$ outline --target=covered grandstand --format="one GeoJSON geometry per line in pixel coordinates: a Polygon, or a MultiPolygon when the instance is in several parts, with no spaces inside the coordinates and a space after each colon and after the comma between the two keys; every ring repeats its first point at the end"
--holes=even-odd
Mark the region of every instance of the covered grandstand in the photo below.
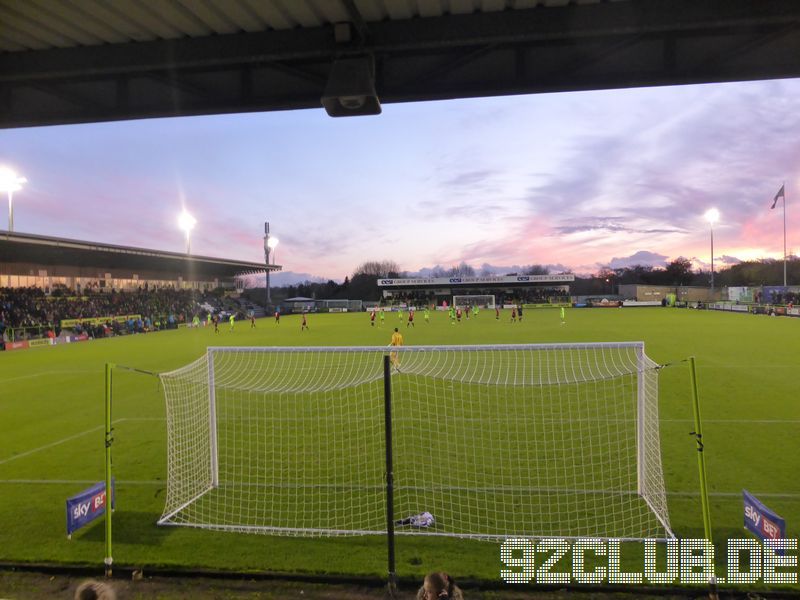
{"type": "Polygon", "coordinates": [[[236,277],[245,274],[254,274],[280,270],[281,266],[149,249],[12,232],[0,232],[0,287],[17,288],[39,288],[49,293],[60,287],[72,290],[78,294],[98,290],[112,290],[129,291],[164,288],[208,291],[219,288],[234,289],[236,277]]]}
{"type": "Polygon", "coordinates": [[[263,315],[262,307],[237,298],[236,283],[244,277],[264,277],[264,273],[280,270],[280,266],[76,240],[11,232],[0,232],[0,349],[18,349],[43,342],[53,343],[174,328],[200,318],[263,315]]]}
{"type": "Polygon", "coordinates": [[[558,304],[569,301],[569,283],[574,281],[574,274],[539,275],[509,274],[503,275],[406,278],[381,278],[376,281],[383,292],[383,298],[386,303],[436,304],[451,303],[454,296],[487,295],[494,296],[496,303],[502,305],[508,303],[539,304],[558,304]]]}

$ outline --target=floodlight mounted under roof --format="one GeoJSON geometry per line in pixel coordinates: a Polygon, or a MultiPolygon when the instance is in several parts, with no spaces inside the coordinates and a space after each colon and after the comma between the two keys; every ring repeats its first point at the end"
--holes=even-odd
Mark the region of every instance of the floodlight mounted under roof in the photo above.
{"type": "Polygon", "coordinates": [[[370,55],[342,58],[334,60],[321,101],[328,115],[332,117],[376,115],[381,113],[381,105],[375,89],[375,79],[374,58],[370,55]]]}

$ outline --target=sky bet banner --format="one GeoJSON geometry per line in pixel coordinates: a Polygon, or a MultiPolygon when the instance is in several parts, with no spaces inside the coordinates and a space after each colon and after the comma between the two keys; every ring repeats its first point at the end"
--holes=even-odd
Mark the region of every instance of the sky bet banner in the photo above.
{"type": "Polygon", "coordinates": [[[743,490],[744,512],[744,527],[762,540],[786,538],[786,529],[785,520],[780,517],[764,505],[754,496],[746,490],[743,490]]]}
{"type": "MultiPolygon", "coordinates": [[[[67,534],[70,538],[72,533],[82,527],[88,524],[97,518],[105,514],[106,502],[106,497],[105,482],[101,482],[66,500],[67,519],[67,534]]],[[[115,484],[113,477],[112,480],[112,496],[111,500],[112,510],[114,509],[115,493],[114,494],[115,484]]]]}

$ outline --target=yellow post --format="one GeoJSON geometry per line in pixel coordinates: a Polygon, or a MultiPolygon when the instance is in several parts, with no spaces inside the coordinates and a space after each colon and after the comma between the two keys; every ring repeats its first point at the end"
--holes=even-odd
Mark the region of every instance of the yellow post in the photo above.
{"type": "MultiPolygon", "coordinates": [[[[695,359],[693,355],[689,360],[695,431],[691,432],[696,439],[701,498],[702,513],[705,538],[713,546],[710,512],[704,450],[704,446],[697,380],[695,359]]],[[[712,576],[710,582],[709,599],[714,600],[718,599],[716,584],[716,578],[712,576]]]]}
{"type": "Polygon", "coordinates": [[[105,553],[106,555],[104,560],[106,577],[111,577],[112,573],[112,497],[113,493],[112,486],[112,475],[111,446],[113,442],[112,419],[112,371],[115,365],[111,363],[106,363],[105,368],[105,478],[106,500],[105,523],[105,553]]]}

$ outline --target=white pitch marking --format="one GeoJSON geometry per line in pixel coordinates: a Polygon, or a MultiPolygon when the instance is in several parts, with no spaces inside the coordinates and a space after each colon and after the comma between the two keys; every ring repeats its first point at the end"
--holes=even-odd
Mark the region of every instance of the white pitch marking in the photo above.
{"type": "Polygon", "coordinates": [[[100,430],[103,430],[105,426],[99,426],[68,437],[33,449],[10,457],[2,460],[0,460],[0,465],[4,464],[56,446],[78,438],[100,430]]]}
{"type": "MultiPolygon", "coordinates": [[[[68,480],[60,479],[48,480],[26,479],[0,479],[0,484],[17,484],[56,485],[73,484],[92,485],[98,482],[96,480],[68,480]]],[[[116,484],[129,485],[166,485],[167,481],[149,480],[116,480],[116,484]]]]}
{"type": "Polygon", "coordinates": [[[35,378],[52,375],[71,375],[96,374],[100,374],[103,372],[98,370],[82,371],[77,371],[71,370],[69,371],[51,371],[31,374],[8,378],[4,379],[4,382],[8,382],[26,379],[35,378]]]}
{"type": "MultiPolygon", "coordinates": [[[[0,465],[4,464],[56,446],[100,430],[104,429],[105,426],[103,425],[73,435],[56,441],[10,457],[5,459],[0,460],[0,465]]],[[[112,426],[127,420],[127,418],[122,418],[112,421],[112,426]]]]}

